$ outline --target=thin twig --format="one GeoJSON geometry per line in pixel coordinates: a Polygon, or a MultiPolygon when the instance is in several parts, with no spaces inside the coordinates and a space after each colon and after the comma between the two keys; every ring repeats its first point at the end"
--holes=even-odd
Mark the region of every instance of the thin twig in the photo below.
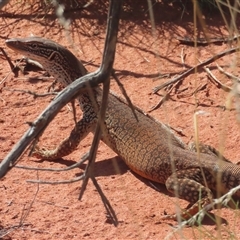
{"type": "Polygon", "coordinates": [[[221,73],[225,74],[225,75],[238,82],[240,82],[240,78],[226,71],[216,63],[217,67],[221,73]]]}
{"type": "Polygon", "coordinates": [[[149,109],[148,112],[151,112],[155,110],[160,107],[163,103],[169,99],[171,91],[172,91],[175,85],[171,85],[173,86],[170,86],[170,88],[164,96],[165,97],[162,97],[158,103],[154,106],[149,109]]]}
{"type": "Polygon", "coordinates": [[[181,54],[180,55],[183,66],[184,70],[186,67],[185,62],[186,54],[184,54],[184,48],[181,49],[181,54]]]}
{"type": "Polygon", "coordinates": [[[32,167],[19,165],[15,165],[14,167],[22,169],[30,170],[47,171],[59,172],[72,170],[72,169],[80,167],[84,162],[88,159],[89,153],[86,153],[81,159],[81,161],[74,164],[68,167],[64,168],[44,168],[32,167]]]}
{"type": "Polygon", "coordinates": [[[11,60],[6,53],[4,49],[0,47],[0,49],[8,62],[10,66],[11,70],[11,72],[8,73],[7,76],[6,75],[0,83],[0,85],[3,84],[8,77],[11,73],[12,72],[13,72],[16,77],[17,75],[18,64],[23,60],[21,59],[16,65],[15,67],[14,65],[11,61],[11,60]]]}
{"type": "Polygon", "coordinates": [[[61,208],[65,209],[69,209],[69,206],[65,206],[59,205],[53,202],[43,201],[37,200],[37,202],[40,202],[45,204],[52,205],[52,206],[61,208]]]}
{"type": "Polygon", "coordinates": [[[192,92],[188,94],[180,94],[176,95],[179,97],[177,98],[183,98],[190,97],[200,91],[204,89],[205,89],[205,88],[207,85],[207,83],[206,83],[202,85],[200,85],[192,92]]]}
{"type": "Polygon", "coordinates": [[[54,78],[51,76],[46,76],[48,77],[42,76],[36,76],[32,77],[17,77],[17,80],[32,81],[40,80],[43,81],[52,81],[54,78]]]}
{"type": "Polygon", "coordinates": [[[104,194],[96,180],[94,174],[94,167],[97,151],[101,136],[101,134],[104,128],[104,120],[107,107],[107,103],[110,85],[110,80],[108,77],[108,81],[105,81],[103,85],[103,89],[102,102],[99,116],[98,121],[95,132],[94,137],[89,154],[89,162],[84,173],[83,175],[82,173],[83,179],[82,188],[81,188],[79,196],[79,200],[81,200],[84,192],[88,183],[89,179],[91,179],[98,192],[101,197],[103,203],[108,214],[108,215],[111,219],[112,223],[116,226],[118,225],[118,221],[115,212],[110,203],[104,194]]]}
{"type": "MultiPolygon", "coordinates": [[[[23,222],[25,221],[29,214],[34,202],[35,202],[37,195],[39,191],[39,184],[37,184],[37,187],[36,192],[33,198],[27,211],[24,215],[23,213],[22,216],[21,216],[19,225],[22,226],[23,222]]],[[[37,179],[39,178],[38,171],[37,173],[37,179]]]]}
{"type": "Polygon", "coordinates": [[[138,120],[138,118],[135,111],[136,111],[131,101],[131,100],[127,94],[127,93],[122,83],[121,83],[116,75],[114,70],[113,69],[111,76],[112,74],[113,79],[114,78],[118,85],[128,104],[131,109],[136,120],[138,120]]]}
{"type": "Polygon", "coordinates": [[[227,85],[224,84],[220,82],[210,70],[209,68],[205,67],[202,68],[207,72],[207,73],[211,80],[218,84],[224,91],[228,92],[232,91],[232,88],[227,86],[227,85]]]}
{"type": "Polygon", "coordinates": [[[161,106],[166,100],[167,102],[168,97],[169,99],[170,93],[169,92],[165,94],[156,105],[152,106],[148,111],[149,112],[151,112],[155,110],[161,106]]]}
{"type": "Polygon", "coordinates": [[[155,93],[169,85],[173,84],[180,81],[184,78],[195,72],[197,68],[198,69],[201,68],[211,63],[224,56],[237,52],[240,48],[240,47],[236,47],[231,49],[230,49],[220,53],[212,57],[197,65],[191,68],[182,74],[154,88],[153,91],[155,93]]]}
{"type": "Polygon", "coordinates": [[[240,35],[238,35],[233,37],[213,38],[206,39],[204,38],[199,38],[193,39],[186,37],[184,38],[180,37],[176,37],[176,38],[181,44],[192,45],[196,44],[199,45],[205,46],[211,44],[218,44],[230,42],[234,41],[240,38],[240,35]]]}
{"type": "Polygon", "coordinates": [[[9,64],[12,71],[13,72],[15,71],[13,70],[17,67],[16,66],[15,67],[11,60],[8,56],[4,49],[1,47],[0,48],[1,52],[2,52],[6,59],[9,64]]]}
{"type": "Polygon", "coordinates": [[[6,87],[3,88],[3,89],[8,91],[17,92],[27,93],[28,94],[33,95],[34,98],[41,97],[45,97],[51,95],[56,95],[60,93],[58,92],[49,92],[47,93],[39,94],[33,91],[20,89],[13,89],[6,87]]]}
{"type": "Polygon", "coordinates": [[[80,181],[84,179],[84,176],[82,175],[78,177],[73,179],[67,180],[52,181],[36,180],[27,180],[26,182],[32,183],[43,184],[57,185],[62,184],[67,184],[76,182],[80,181]]]}
{"type": "MultiPolygon", "coordinates": [[[[28,209],[27,210],[27,211],[24,215],[24,210],[23,210],[21,215],[19,224],[15,225],[10,227],[8,231],[7,230],[4,234],[0,234],[0,238],[2,238],[10,233],[16,229],[24,226],[28,225],[30,224],[24,224],[24,222],[28,216],[32,207],[34,202],[35,202],[37,195],[39,191],[39,185],[38,183],[36,191],[32,200],[28,209]]],[[[37,174],[37,179],[38,177],[38,172],[37,174]]]]}

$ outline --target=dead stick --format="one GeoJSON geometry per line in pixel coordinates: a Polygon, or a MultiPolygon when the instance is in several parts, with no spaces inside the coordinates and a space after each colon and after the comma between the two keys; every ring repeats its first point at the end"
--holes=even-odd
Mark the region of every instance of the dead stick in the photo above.
{"type": "Polygon", "coordinates": [[[175,38],[182,44],[191,45],[195,45],[193,44],[197,43],[197,45],[202,45],[217,44],[231,42],[236,40],[240,38],[240,35],[238,35],[230,38],[226,37],[220,38],[211,38],[207,39],[203,38],[192,39],[187,37],[185,38],[179,37],[175,38]]]}
{"type": "Polygon", "coordinates": [[[197,68],[201,68],[213,62],[222,57],[233,53],[238,51],[240,48],[240,47],[237,47],[230,49],[220,53],[199,64],[191,68],[179,76],[175,78],[174,78],[169,81],[158,86],[153,89],[153,93],[157,93],[160,90],[167,86],[175,83],[179,81],[193,73],[197,68]]]}
{"type": "Polygon", "coordinates": [[[51,95],[56,95],[60,93],[58,92],[51,92],[40,94],[37,93],[33,91],[20,89],[13,89],[5,87],[6,88],[2,88],[5,90],[15,92],[20,92],[28,94],[33,95],[34,98],[41,97],[43,97],[51,95]]]}
{"type": "Polygon", "coordinates": [[[240,78],[226,71],[221,67],[217,64],[216,63],[218,70],[219,68],[219,71],[232,79],[236,81],[240,82],[240,78]]]}
{"type": "Polygon", "coordinates": [[[1,52],[2,52],[9,64],[12,71],[13,71],[15,67],[13,63],[12,63],[10,58],[8,56],[5,51],[1,46],[0,48],[1,52]]]}
{"type": "Polygon", "coordinates": [[[202,68],[207,72],[207,73],[211,80],[215,82],[219,85],[220,85],[220,86],[223,90],[228,92],[232,91],[232,88],[227,86],[227,85],[221,83],[213,74],[210,70],[209,68],[205,67],[202,68]]]}

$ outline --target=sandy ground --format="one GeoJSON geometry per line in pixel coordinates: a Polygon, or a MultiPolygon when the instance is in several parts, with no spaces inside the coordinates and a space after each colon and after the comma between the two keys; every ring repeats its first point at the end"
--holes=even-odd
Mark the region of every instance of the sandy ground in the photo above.
{"type": "MultiPolygon", "coordinates": [[[[1,193],[0,204],[0,223],[1,233],[10,231],[3,239],[164,239],[208,239],[212,238],[227,239],[234,237],[240,240],[240,232],[238,224],[240,218],[238,210],[224,209],[212,211],[210,217],[220,219],[219,226],[209,218],[205,219],[200,227],[191,227],[176,231],[176,222],[160,220],[164,213],[175,213],[177,203],[183,208],[187,206],[187,202],[177,199],[169,193],[164,186],[159,186],[159,192],[152,188],[149,182],[131,172],[121,159],[105,145],[101,143],[98,152],[96,166],[96,178],[116,212],[119,222],[118,227],[114,227],[109,221],[99,195],[90,181],[81,202],[78,199],[81,182],[62,185],[39,185],[27,183],[26,180],[37,179],[54,181],[71,179],[81,174],[86,166],[66,172],[39,172],[13,168],[0,182],[1,193]],[[21,221],[22,227],[17,227],[21,221]]],[[[124,4],[121,20],[114,68],[133,103],[148,112],[150,108],[159,102],[163,96],[151,93],[153,88],[194,65],[224,50],[229,49],[229,44],[194,47],[179,44],[175,37],[192,37],[194,33],[193,17],[191,8],[183,10],[181,4],[176,3],[172,4],[160,1],[154,5],[156,30],[152,32],[148,11],[147,1],[130,1],[124,4]],[[169,77],[157,78],[162,74],[169,74],[169,77]],[[185,57],[185,62],[181,62],[181,54],[185,57]]],[[[187,143],[194,139],[193,115],[197,110],[205,112],[197,118],[200,141],[218,148],[224,145],[224,155],[236,163],[239,159],[239,146],[240,136],[238,124],[237,99],[232,99],[232,111],[224,110],[229,94],[211,82],[203,69],[198,69],[196,73],[191,75],[175,86],[169,99],[159,108],[153,111],[151,115],[176,129],[179,136],[187,143]]],[[[100,64],[103,50],[106,26],[107,3],[100,1],[91,5],[86,9],[68,13],[65,17],[71,19],[70,32],[65,31],[54,14],[34,1],[25,4],[13,0],[0,13],[0,45],[14,62],[21,57],[6,47],[5,39],[15,37],[25,37],[31,34],[51,39],[67,47],[83,61],[89,71],[95,71],[100,64]]],[[[32,122],[51,101],[51,97],[33,99],[31,95],[11,90],[16,89],[28,90],[44,94],[53,81],[42,71],[30,71],[25,74],[20,73],[15,77],[3,55],[0,55],[0,130],[0,160],[4,158],[28,128],[27,122],[32,122]]],[[[41,145],[51,148],[55,146],[66,137],[74,126],[73,116],[68,107],[64,107],[47,129],[41,139],[41,145]]],[[[24,154],[19,164],[29,166],[62,168],[77,162],[84,153],[88,151],[93,137],[89,135],[71,155],[57,161],[39,161],[24,154]]],[[[228,36],[225,23],[216,11],[205,11],[204,18],[208,34],[212,37],[228,36]]],[[[231,73],[239,76],[238,55],[234,54],[217,60],[218,64],[231,73]]],[[[214,62],[210,66],[212,71],[222,83],[232,87],[232,80],[219,72],[214,62]]],[[[198,37],[203,37],[203,28],[198,23],[196,33],[198,37]]],[[[120,94],[120,91],[113,79],[110,89],[120,94]]],[[[77,118],[81,118],[80,110],[77,118]]]]}

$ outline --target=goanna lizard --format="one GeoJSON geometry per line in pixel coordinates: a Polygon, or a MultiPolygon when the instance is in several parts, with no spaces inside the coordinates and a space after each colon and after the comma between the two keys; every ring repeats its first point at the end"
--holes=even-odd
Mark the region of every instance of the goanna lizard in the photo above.
{"type": "MultiPolygon", "coordinates": [[[[231,189],[240,184],[240,167],[216,155],[211,155],[203,153],[197,154],[189,150],[181,140],[176,136],[162,123],[148,115],[136,107],[135,111],[138,119],[138,121],[134,116],[129,106],[120,98],[110,92],[102,137],[102,141],[106,144],[124,160],[131,170],[145,178],[165,185],[168,190],[174,193],[177,189],[177,196],[192,203],[196,203],[196,206],[205,204],[211,201],[212,197],[212,191],[218,191],[222,194],[226,193],[231,189]]],[[[87,71],[81,62],[67,49],[53,41],[37,37],[30,37],[26,38],[21,38],[10,39],[6,41],[7,46],[17,52],[22,54],[27,57],[40,63],[50,75],[52,75],[57,81],[66,86],[76,79],[86,74],[87,71]]],[[[83,116],[72,131],[69,137],[62,141],[56,149],[50,150],[36,148],[33,156],[43,159],[54,159],[61,158],[69,154],[75,150],[81,140],[87,136],[89,132],[94,132],[96,124],[102,96],[102,90],[99,86],[94,89],[91,89],[78,97],[83,116]]],[[[234,195],[240,198],[240,190],[234,195]]],[[[182,216],[188,219],[187,213],[182,216]]]]}

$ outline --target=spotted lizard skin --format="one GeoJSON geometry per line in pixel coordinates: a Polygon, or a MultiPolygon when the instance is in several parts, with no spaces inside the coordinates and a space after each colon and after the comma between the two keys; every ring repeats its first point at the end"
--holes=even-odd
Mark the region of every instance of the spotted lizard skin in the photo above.
{"type": "MultiPolygon", "coordinates": [[[[177,196],[192,203],[200,201],[202,206],[206,202],[210,202],[212,198],[212,191],[219,191],[222,195],[240,184],[240,167],[223,158],[217,156],[217,154],[209,154],[201,153],[198,155],[194,152],[190,151],[181,140],[170,131],[168,127],[143,112],[143,111],[136,107],[135,110],[138,120],[134,116],[131,109],[123,100],[110,92],[102,137],[102,141],[106,144],[123,159],[130,169],[143,177],[153,181],[165,184],[167,189],[171,192],[177,192],[177,196]],[[204,172],[205,180],[202,174],[204,172]]],[[[62,46],[50,40],[36,37],[29,37],[20,39],[11,39],[6,41],[7,46],[29,58],[39,62],[56,80],[66,86],[76,79],[87,73],[83,65],[72,53],[62,46]]],[[[36,148],[33,156],[42,159],[57,159],[68,155],[76,149],[80,141],[86,137],[90,132],[94,132],[97,121],[97,115],[101,104],[102,92],[101,88],[97,87],[86,92],[78,97],[83,114],[82,118],[73,129],[69,137],[62,141],[56,149],[51,150],[36,148]],[[91,103],[93,98],[95,103],[91,103]]],[[[240,198],[240,190],[234,195],[240,198]]]]}

